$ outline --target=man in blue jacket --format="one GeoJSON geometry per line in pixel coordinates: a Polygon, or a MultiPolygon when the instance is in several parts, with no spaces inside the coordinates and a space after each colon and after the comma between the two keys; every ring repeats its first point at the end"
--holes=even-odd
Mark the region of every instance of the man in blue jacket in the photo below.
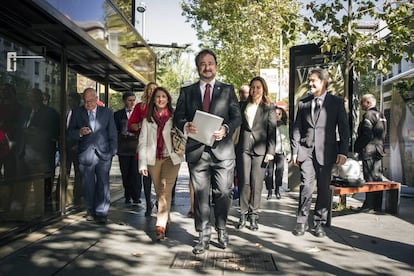
{"type": "Polygon", "coordinates": [[[68,130],[70,138],[78,140],[78,150],[79,166],[85,206],[87,211],[86,219],[90,221],[94,220],[98,223],[106,223],[110,202],[109,174],[111,167],[113,157],[117,151],[117,132],[114,120],[113,112],[108,108],[97,105],[98,98],[96,90],[92,88],[88,88],[83,91],[84,106],[78,108],[73,111],[68,130]]]}

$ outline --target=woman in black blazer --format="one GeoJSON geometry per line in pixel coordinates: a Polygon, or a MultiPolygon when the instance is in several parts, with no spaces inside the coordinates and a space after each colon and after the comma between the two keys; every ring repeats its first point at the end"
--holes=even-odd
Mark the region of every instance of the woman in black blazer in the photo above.
{"type": "Polygon", "coordinates": [[[240,129],[239,141],[236,150],[237,173],[239,181],[241,218],[236,227],[241,230],[245,225],[248,218],[251,225],[250,229],[254,231],[258,230],[258,212],[260,205],[265,170],[270,160],[273,160],[275,151],[276,121],[275,109],[268,96],[268,88],[264,79],[258,76],[252,79],[250,83],[250,93],[247,101],[241,104],[242,122],[240,129]]]}

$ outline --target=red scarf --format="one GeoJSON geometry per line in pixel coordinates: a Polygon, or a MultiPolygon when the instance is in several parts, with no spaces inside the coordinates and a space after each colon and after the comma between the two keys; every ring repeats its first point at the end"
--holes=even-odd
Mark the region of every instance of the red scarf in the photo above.
{"type": "Polygon", "coordinates": [[[170,116],[169,110],[166,108],[160,113],[162,114],[158,113],[154,108],[153,115],[153,117],[158,127],[157,130],[157,140],[156,157],[157,159],[161,159],[163,158],[164,142],[162,133],[165,125],[168,120],[169,120],[170,116]]]}

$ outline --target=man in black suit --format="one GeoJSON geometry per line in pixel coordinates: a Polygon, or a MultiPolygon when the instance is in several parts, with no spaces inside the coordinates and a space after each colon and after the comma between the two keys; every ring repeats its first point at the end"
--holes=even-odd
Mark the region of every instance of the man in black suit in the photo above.
{"type": "MultiPolygon", "coordinates": [[[[355,150],[358,154],[359,159],[362,160],[363,168],[363,173],[365,181],[383,181],[383,176],[381,170],[381,160],[385,154],[384,144],[387,128],[386,120],[384,115],[376,109],[376,99],[374,95],[370,94],[366,94],[362,96],[361,107],[365,112],[359,125],[358,130],[358,136],[354,145],[355,150]]],[[[382,191],[365,193],[367,194],[365,200],[360,210],[364,212],[381,211],[382,201],[382,191]]]]}
{"type": "Polygon", "coordinates": [[[303,235],[308,227],[308,217],[311,205],[315,177],[317,181],[317,196],[313,220],[314,224],[314,234],[318,237],[324,237],[326,234],[323,227],[326,223],[330,199],[329,188],[331,177],[331,173],[334,163],[340,165],[344,164],[347,158],[349,143],[349,135],[348,118],[345,108],[343,99],[327,92],[329,76],[328,72],[320,68],[315,68],[310,71],[308,79],[309,88],[312,94],[300,101],[295,121],[293,127],[291,140],[293,160],[294,164],[300,167],[301,175],[301,189],[300,198],[297,216],[297,224],[292,234],[299,236],[303,235]],[[339,137],[336,136],[338,130],[339,137]]]}
{"type": "Polygon", "coordinates": [[[141,179],[138,170],[138,161],[135,157],[138,143],[138,136],[127,131],[127,123],[134,106],[136,98],[135,94],[131,92],[125,92],[122,97],[124,104],[124,108],[121,109],[114,113],[115,122],[118,133],[118,151],[117,151],[124,190],[125,203],[128,204],[132,202],[133,205],[139,205],[140,192],[142,187],[141,179]]]}
{"type": "Polygon", "coordinates": [[[109,174],[112,163],[112,159],[117,151],[117,133],[114,120],[113,112],[108,108],[97,105],[98,98],[96,90],[92,88],[88,88],[83,91],[84,106],[78,108],[73,110],[68,130],[70,138],[78,140],[78,158],[85,206],[87,210],[86,219],[89,221],[94,220],[99,223],[106,223],[110,202],[110,197],[109,174]]]}
{"type": "MultiPolygon", "coordinates": [[[[79,168],[78,155],[78,147],[77,149],[78,140],[72,140],[67,134],[66,141],[66,152],[67,156],[66,163],[66,169],[67,177],[69,177],[71,172],[72,164],[73,164],[74,173],[73,190],[73,205],[77,208],[81,206],[82,202],[82,189],[81,185],[79,168]]],[[[76,92],[72,92],[68,94],[67,100],[68,108],[68,112],[66,116],[66,128],[68,129],[73,110],[79,107],[81,103],[81,94],[76,92]]],[[[66,181],[69,183],[69,180],[66,181]]]]}
{"type": "Polygon", "coordinates": [[[174,124],[186,133],[196,133],[199,126],[195,126],[192,122],[196,110],[202,110],[224,118],[223,125],[211,135],[215,137],[214,145],[209,147],[193,139],[189,138],[186,145],[186,156],[194,189],[195,200],[194,204],[195,218],[195,228],[199,235],[199,241],[192,250],[195,255],[203,253],[208,249],[211,235],[211,228],[210,215],[211,211],[210,196],[212,188],[212,200],[214,204],[215,228],[218,233],[219,245],[224,249],[228,244],[228,236],[226,227],[228,212],[231,205],[233,176],[235,165],[235,157],[234,146],[232,142],[232,135],[234,131],[241,123],[241,114],[237,98],[233,86],[221,82],[215,79],[217,68],[217,62],[215,54],[210,50],[202,50],[195,58],[196,65],[199,73],[200,81],[181,89],[174,116],[174,124]]]}

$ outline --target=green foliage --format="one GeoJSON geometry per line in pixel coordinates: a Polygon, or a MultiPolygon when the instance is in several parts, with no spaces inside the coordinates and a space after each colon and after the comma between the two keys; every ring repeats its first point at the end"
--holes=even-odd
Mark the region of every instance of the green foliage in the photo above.
{"type": "Polygon", "coordinates": [[[124,107],[124,104],[122,100],[123,93],[111,93],[111,97],[110,95],[109,100],[110,101],[109,106],[114,112],[124,107]]]}
{"type": "Polygon", "coordinates": [[[395,86],[398,90],[403,91],[414,91],[414,79],[406,79],[408,80],[403,80],[396,83],[395,86]]]}
{"type": "Polygon", "coordinates": [[[134,0],[111,0],[129,21],[130,23],[132,20],[132,1],[136,1],[134,0]]]}
{"type": "Polygon", "coordinates": [[[410,61],[414,61],[414,43],[411,41],[414,36],[414,15],[413,17],[414,4],[410,1],[386,1],[350,0],[346,1],[338,0],[329,0],[322,2],[312,2],[307,5],[307,9],[311,11],[313,15],[305,19],[305,35],[312,38],[314,43],[321,44],[321,49],[323,53],[343,54],[342,61],[346,64],[348,69],[353,68],[359,73],[363,73],[369,70],[379,71],[385,74],[389,71],[392,65],[400,63],[403,57],[410,61]],[[387,24],[390,33],[385,33],[385,28],[380,24],[378,30],[371,32],[361,33],[357,23],[368,19],[387,24]]]}
{"type": "Polygon", "coordinates": [[[247,0],[241,1],[213,0],[183,0],[182,5],[183,13],[193,25],[201,42],[200,48],[209,48],[214,50],[217,56],[219,64],[219,77],[237,87],[247,83],[253,77],[260,74],[260,68],[270,68],[275,66],[270,64],[274,59],[279,57],[279,36],[281,31],[283,35],[283,62],[286,67],[288,63],[288,47],[295,44],[299,30],[302,26],[298,12],[299,4],[297,0],[277,1],[271,0],[251,1],[247,0]]]}
{"type": "Polygon", "coordinates": [[[193,64],[194,62],[192,58],[190,59],[191,50],[174,49],[160,48],[154,48],[154,52],[155,52],[158,58],[157,71],[157,84],[166,88],[170,93],[173,99],[174,104],[178,97],[179,93],[181,87],[187,83],[195,81],[196,77],[196,73],[193,64]]]}

